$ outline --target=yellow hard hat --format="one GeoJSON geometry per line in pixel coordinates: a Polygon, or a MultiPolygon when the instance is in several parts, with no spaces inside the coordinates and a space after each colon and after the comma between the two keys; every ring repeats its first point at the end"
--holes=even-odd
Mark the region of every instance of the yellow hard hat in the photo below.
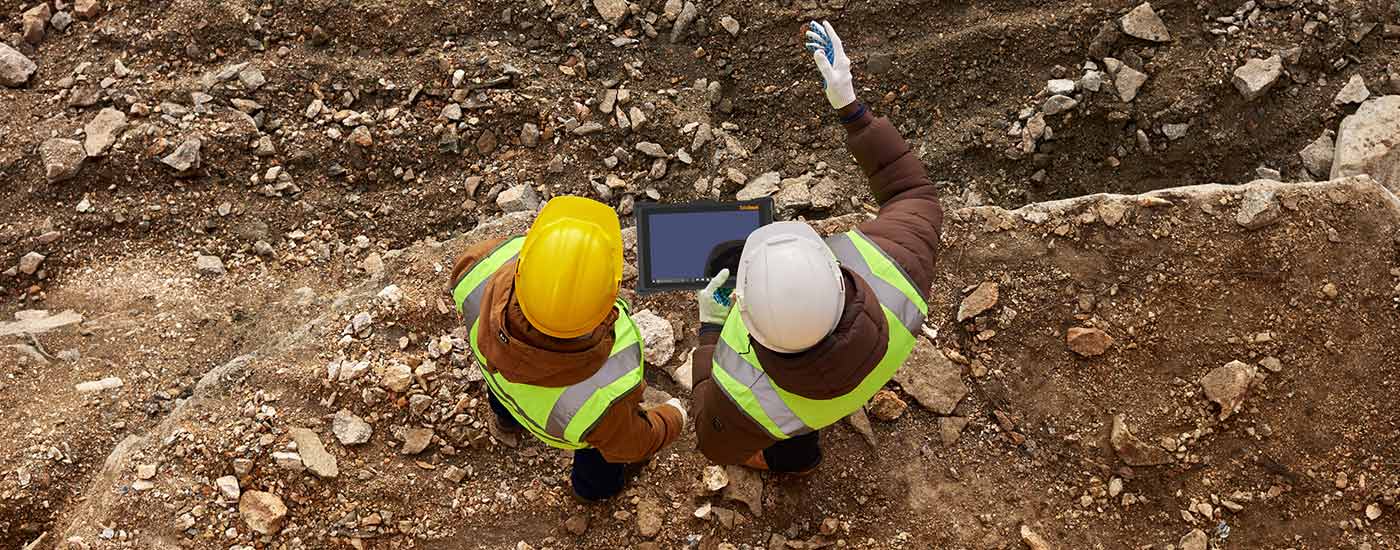
{"type": "Polygon", "coordinates": [[[526,319],[539,331],[557,338],[575,338],[589,333],[605,319],[613,308],[623,271],[623,247],[618,216],[610,206],[582,197],[562,196],[551,199],[540,213],[527,234],[519,256],[515,280],[515,294],[526,319]]]}

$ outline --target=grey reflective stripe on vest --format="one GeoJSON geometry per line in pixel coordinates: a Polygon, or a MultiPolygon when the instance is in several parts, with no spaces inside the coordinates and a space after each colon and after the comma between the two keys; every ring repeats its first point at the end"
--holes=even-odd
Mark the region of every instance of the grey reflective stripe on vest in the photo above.
{"type": "MultiPolygon", "coordinates": [[[[477,321],[480,315],[484,293],[486,288],[493,277],[489,276],[483,279],[481,283],[468,294],[463,303],[463,309],[462,314],[468,328],[472,327],[477,321]]],[[[518,257],[518,253],[504,261],[502,266],[514,260],[518,257]]]]}
{"type": "MultiPolygon", "coordinates": [[[[556,401],[548,417],[546,429],[547,433],[562,440],[568,440],[565,436],[566,430],[573,418],[598,390],[615,382],[639,368],[641,359],[641,346],[639,342],[611,356],[598,371],[587,379],[571,386],[562,393],[556,401]]],[[[588,429],[580,433],[581,439],[588,429]]]]}
{"type": "MultiPolygon", "coordinates": [[[[916,304],[897,288],[874,274],[871,268],[852,241],[849,235],[843,233],[827,238],[826,242],[841,265],[856,273],[872,287],[880,304],[894,313],[904,327],[911,333],[917,335],[925,317],[916,304]]],[[[899,266],[876,246],[881,255],[894,266],[899,266]]],[[[909,281],[911,286],[915,286],[900,267],[901,274],[909,281]]]]}
{"type": "MultiPolygon", "coordinates": [[[[765,413],[781,431],[792,438],[812,431],[778,394],[768,375],[745,360],[722,338],[718,341],[714,354],[714,361],[732,378],[742,385],[749,388],[751,393],[755,396],[765,413]]],[[[718,384],[724,394],[724,384],[718,384]]]]}

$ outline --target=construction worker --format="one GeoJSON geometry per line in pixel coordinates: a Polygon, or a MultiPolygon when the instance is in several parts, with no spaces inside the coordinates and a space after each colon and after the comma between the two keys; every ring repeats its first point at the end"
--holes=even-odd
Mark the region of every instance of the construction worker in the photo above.
{"type": "Polygon", "coordinates": [[[524,429],[549,446],[575,451],[571,479],[576,498],[594,503],[618,494],[623,488],[628,465],[642,462],[676,439],[685,426],[686,412],[677,399],[643,411],[643,344],[626,302],[617,297],[623,266],[623,247],[618,216],[609,206],[588,199],[566,196],[549,200],[526,235],[474,244],[456,261],[452,278],[454,301],[469,330],[469,342],[484,376],[493,420],[490,429],[495,439],[513,448],[524,429]]]}
{"type": "Polygon", "coordinates": [[[847,147],[869,180],[871,193],[881,206],[878,216],[853,230],[823,240],[810,225],[799,222],[778,222],[756,230],[745,240],[731,301],[720,289],[731,273],[722,270],[697,297],[700,318],[699,345],[693,356],[695,422],[700,450],[714,462],[788,473],[809,473],[821,463],[820,430],[855,412],[886,384],[911,353],[927,313],[927,300],[939,246],[942,211],[935,188],[921,163],[889,121],[875,118],[855,96],[849,62],[840,39],[829,23],[806,25],[805,41],[823,77],[826,95],[847,132],[847,147]]]}

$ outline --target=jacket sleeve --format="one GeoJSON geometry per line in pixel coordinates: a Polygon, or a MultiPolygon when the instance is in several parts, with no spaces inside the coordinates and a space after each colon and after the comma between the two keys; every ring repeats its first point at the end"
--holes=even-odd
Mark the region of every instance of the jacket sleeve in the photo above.
{"type": "Polygon", "coordinates": [[[887,118],[875,118],[868,111],[859,118],[845,125],[848,133],[847,146],[869,181],[871,191],[881,207],[877,217],[860,225],[860,229],[898,263],[913,280],[922,297],[926,299],[932,283],[935,265],[940,245],[943,212],[935,185],[931,182],[922,163],[887,118]]]}
{"type": "Polygon", "coordinates": [[[762,427],[749,418],[724,395],[712,378],[712,355],[720,334],[718,325],[702,325],[699,337],[699,344],[693,353],[693,386],[695,426],[699,450],[714,463],[722,465],[736,465],[744,463],[748,458],[777,442],[762,427]]]}
{"type": "Polygon", "coordinates": [[[679,411],[669,406],[660,406],[648,411],[641,408],[645,386],[644,382],[612,406],[585,437],[584,441],[598,449],[607,461],[613,463],[634,463],[639,462],[655,454],[678,438],[684,428],[679,411]]]}
{"type": "Polygon", "coordinates": [[[499,238],[478,242],[468,247],[454,262],[449,289],[449,293],[453,290],[467,272],[468,268],[488,254],[503,242],[505,238],[499,238]]]}

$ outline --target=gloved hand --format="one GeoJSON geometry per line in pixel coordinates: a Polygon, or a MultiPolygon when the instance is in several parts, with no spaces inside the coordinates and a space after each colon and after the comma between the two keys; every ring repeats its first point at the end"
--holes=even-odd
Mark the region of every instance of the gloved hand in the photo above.
{"type": "Polygon", "coordinates": [[[849,60],[844,50],[842,41],[829,23],[812,21],[807,26],[805,47],[811,52],[825,83],[825,92],[831,105],[838,110],[853,104],[856,100],[849,60]]]}
{"type": "Polygon", "coordinates": [[[724,296],[725,302],[720,301],[721,296],[715,295],[728,280],[730,276],[729,268],[725,268],[715,275],[706,287],[696,293],[700,322],[705,323],[723,325],[731,312],[733,301],[724,296]]]}
{"type": "Polygon", "coordinates": [[[688,414],[686,410],[679,399],[673,398],[664,402],[663,405],[668,405],[673,407],[679,411],[682,419],[682,428],[688,423],[688,414]]]}

